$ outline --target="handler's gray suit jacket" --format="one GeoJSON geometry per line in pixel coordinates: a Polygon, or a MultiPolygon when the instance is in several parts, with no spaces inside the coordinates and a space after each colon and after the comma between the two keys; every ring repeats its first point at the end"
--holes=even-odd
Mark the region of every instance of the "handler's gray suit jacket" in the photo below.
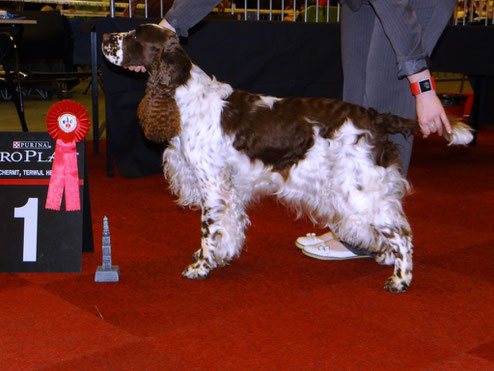
{"type": "Polygon", "coordinates": [[[165,19],[175,28],[178,35],[181,36],[188,36],[188,30],[200,21],[214,9],[220,2],[220,0],[175,0],[172,6],[165,16],[165,19]]]}
{"type": "MultiPolygon", "coordinates": [[[[386,112],[412,119],[416,118],[415,99],[410,91],[408,79],[403,78],[428,68],[428,59],[452,14],[456,0],[342,0],[343,5],[341,23],[341,41],[344,82],[343,91],[343,100],[366,107],[371,107],[380,112],[386,112]]],[[[401,163],[405,174],[407,173],[412,151],[412,136],[406,138],[399,134],[392,134],[389,138],[397,144],[401,163]]]]}
{"type": "Polygon", "coordinates": [[[389,40],[395,52],[398,65],[398,76],[401,78],[421,71],[427,68],[427,58],[431,53],[447,22],[451,17],[456,0],[442,0],[438,1],[428,0],[424,1],[404,0],[342,0],[352,11],[357,12],[364,3],[370,3],[380,21],[389,40]],[[420,22],[414,9],[416,7],[422,7],[421,3],[426,4],[435,3],[433,13],[431,16],[432,21],[428,26],[426,36],[422,33],[420,22]]]}
{"type": "MultiPolygon", "coordinates": [[[[399,78],[421,71],[427,67],[427,57],[431,52],[451,15],[452,9],[457,0],[445,0],[437,1],[435,6],[434,17],[437,28],[432,30],[428,30],[426,45],[424,45],[421,29],[411,5],[414,0],[342,0],[354,13],[360,9],[363,3],[370,3],[374,9],[382,24],[395,52],[399,69],[399,78]]],[[[201,20],[218,4],[219,0],[175,0],[172,7],[167,13],[165,17],[170,24],[177,30],[177,34],[181,36],[187,36],[188,30],[201,20]]]]}

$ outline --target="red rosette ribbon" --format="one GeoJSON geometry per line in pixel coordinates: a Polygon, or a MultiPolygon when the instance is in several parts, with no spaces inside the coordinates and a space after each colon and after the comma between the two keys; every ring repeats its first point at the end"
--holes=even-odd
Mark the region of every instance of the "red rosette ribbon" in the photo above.
{"type": "Polygon", "coordinates": [[[49,133],[56,141],[55,151],[45,208],[55,210],[60,210],[64,190],[65,188],[65,201],[66,211],[71,211],[80,210],[79,179],[77,161],[76,143],[84,139],[88,132],[90,127],[89,115],[84,107],[77,102],[69,100],[62,100],[51,107],[48,112],[46,119],[47,129],[49,133]]]}

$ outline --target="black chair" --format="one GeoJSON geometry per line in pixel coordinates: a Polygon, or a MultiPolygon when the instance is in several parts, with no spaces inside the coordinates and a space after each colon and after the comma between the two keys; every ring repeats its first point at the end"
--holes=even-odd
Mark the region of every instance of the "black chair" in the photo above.
{"type": "Polygon", "coordinates": [[[0,82],[4,82],[10,95],[11,95],[15,104],[21,125],[23,131],[27,132],[28,129],[24,114],[24,109],[21,88],[21,75],[19,69],[18,43],[23,30],[22,25],[6,24],[0,28],[0,63],[3,67],[3,73],[0,77],[0,82]],[[11,63],[15,67],[12,71],[11,63]],[[16,79],[14,83],[14,75],[16,79]]]}
{"type": "Polygon", "coordinates": [[[37,21],[37,25],[26,25],[22,36],[19,43],[19,47],[20,69],[25,75],[21,82],[24,86],[44,84],[53,85],[61,98],[68,86],[77,84],[80,78],[90,77],[90,73],[85,71],[78,72],[73,64],[73,36],[71,27],[65,16],[61,15],[59,11],[24,11],[18,13],[28,19],[32,19],[37,21]]]}

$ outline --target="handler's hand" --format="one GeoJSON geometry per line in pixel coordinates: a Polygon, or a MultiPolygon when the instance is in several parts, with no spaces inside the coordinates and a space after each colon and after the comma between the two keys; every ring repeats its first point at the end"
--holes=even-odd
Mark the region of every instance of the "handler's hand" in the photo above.
{"type": "Polygon", "coordinates": [[[428,91],[416,96],[416,106],[417,118],[422,132],[425,138],[431,134],[437,132],[438,135],[443,135],[443,128],[449,133],[451,133],[451,126],[442,104],[434,91],[428,91]]]}
{"type": "Polygon", "coordinates": [[[138,72],[146,72],[146,68],[143,66],[122,66],[125,68],[131,70],[129,71],[138,72]]]}
{"type": "Polygon", "coordinates": [[[172,31],[176,33],[176,29],[164,18],[157,24],[160,26],[172,31]]]}

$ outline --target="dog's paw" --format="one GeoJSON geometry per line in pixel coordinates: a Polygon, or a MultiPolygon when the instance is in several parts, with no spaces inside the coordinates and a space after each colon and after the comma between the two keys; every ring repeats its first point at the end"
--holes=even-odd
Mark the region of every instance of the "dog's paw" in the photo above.
{"type": "Polygon", "coordinates": [[[185,268],[185,269],[182,273],[183,278],[199,280],[205,279],[211,269],[210,269],[205,261],[196,261],[198,262],[192,264],[185,268]]]}
{"type": "Polygon", "coordinates": [[[393,275],[393,276],[389,277],[384,286],[384,289],[392,293],[403,293],[407,291],[409,287],[409,284],[404,280],[397,277],[393,275]]]}

